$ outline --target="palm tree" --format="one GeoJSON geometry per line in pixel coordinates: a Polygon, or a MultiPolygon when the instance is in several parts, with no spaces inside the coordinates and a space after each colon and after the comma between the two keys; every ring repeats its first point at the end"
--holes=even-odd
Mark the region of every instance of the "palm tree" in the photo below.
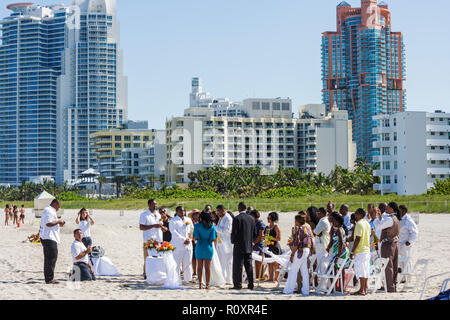
{"type": "Polygon", "coordinates": [[[155,185],[155,182],[156,178],[154,174],[150,174],[145,177],[147,178],[149,182],[149,186],[153,189],[155,185]]]}
{"type": "Polygon", "coordinates": [[[97,177],[97,178],[99,185],[99,199],[101,199],[102,195],[102,186],[107,183],[107,178],[105,177],[100,175],[100,176],[97,177]]]}
{"type": "Polygon", "coordinates": [[[132,186],[137,187],[138,187],[139,184],[142,180],[143,179],[139,176],[135,175],[131,175],[127,177],[127,180],[132,186]]]}
{"type": "Polygon", "coordinates": [[[126,180],[124,176],[116,176],[113,179],[113,181],[116,185],[116,194],[117,198],[120,198],[121,188],[122,185],[125,181],[126,180]]]}

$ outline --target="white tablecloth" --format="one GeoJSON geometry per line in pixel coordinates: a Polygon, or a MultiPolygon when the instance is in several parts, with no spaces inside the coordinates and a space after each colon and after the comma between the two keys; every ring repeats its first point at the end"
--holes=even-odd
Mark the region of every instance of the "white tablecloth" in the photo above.
{"type": "Polygon", "coordinates": [[[172,252],[168,252],[163,254],[159,257],[154,257],[150,256],[146,258],[146,262],[145,266],[146,272],[146,282],[151,285],[163,285],[164,288],[171,289],[184,289],[181,285],[181,280],[180,276],[177,271],[176,264],[172,252]]]}
{"type": "Polygon", "coordinates": [[[95,276],[120,276],[119,272],[109,258],[105,257],[100,257],[102,258],[92,258],[93,268],[93,269],[95,276]]]}

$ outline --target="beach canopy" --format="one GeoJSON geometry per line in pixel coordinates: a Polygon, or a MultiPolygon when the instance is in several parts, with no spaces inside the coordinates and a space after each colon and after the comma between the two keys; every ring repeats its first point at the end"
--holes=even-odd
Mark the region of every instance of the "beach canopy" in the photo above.
{"type": "Polygon", "coordinates": [[[40,210],[42,210],[49,206],[52,200],[56,198],[44,190],[43,192],[34,199],[34,205],[35,209],[40,210]]]}

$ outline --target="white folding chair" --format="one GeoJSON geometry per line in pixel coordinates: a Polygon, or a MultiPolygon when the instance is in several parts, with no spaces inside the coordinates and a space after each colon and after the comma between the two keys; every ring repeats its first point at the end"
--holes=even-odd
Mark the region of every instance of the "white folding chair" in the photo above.
{"type": "Polygon", "coordinates": [[[339,259],[338,262],[340,264],[340,268],[338,269],[336,273],[335,274],[334,266],[330,264],[328,272],[324,275],[317,275],[319,279],[325,279],[328,285],[330,286],[326,289],[320,288],[316,288],[316,292],[318,293],[322,292],[326,292],[326,295],[330,295],[332,292],[336,292],[335,288],[337,281],[340,281],[341,294],[344,294],[344,281],[342,276],[342,272],[344,269],[345,264],[350,260],[350,264],[348,268],[353,268],[353,266],[354,262],[349,257],[346,259],[339,259]]]}
{"type": "Polygon", "coordinates": [[[450,283],[450,278],[449,278],[445,280],[444,281],[441,287],[440,292],[441,293],[445,292],[446,290],[447,292],[447,287],[450,283]]]}
{"type": "Polygon", "coordinates": [[[427,273],[428,263],[429,265],[430,260],[426,259],[419,259],[416,263],[414,267],[412,272],[405,272],[399,273],[398,277],[398,281],[399,285],[404,279],[406,281],[402,287],[401,286],[401,291],[403,291],[407,289],[408,288],[412,288],[414,293],[415,292],[416,292],[421,282],[425,280],[427,273]],[[416,282],[414,286],[412,287],[407,285],[411,282],[412,277],[416,278],[416,282]]]}
{"type": "Polygon", "coordinates": [[[374,283],[374,287],[371,294],[375,293],[383,284],[385,292],[387,293],[387,286],[385,272],[387,266],[389,262],[389,258],[377,258],[372,265],[370,271],[368,281],[369,284],[372,280],[374,283]]]}

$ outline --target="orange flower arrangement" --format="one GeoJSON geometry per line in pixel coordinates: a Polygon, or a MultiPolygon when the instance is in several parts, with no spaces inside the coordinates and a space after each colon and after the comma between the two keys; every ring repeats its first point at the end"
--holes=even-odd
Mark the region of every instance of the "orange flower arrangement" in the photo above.
{"type": "Polygon", "coordinates": [[[156,240],[151,239],[147,241],[144,246],[147,249],[157,249],[159,244],[156,240]]]}
{"type": "Polygon", "coordinates": [[[156,248],[157,252],[163,252],[174,251],[175,249],[175,248],[170,242],[164,241],[156,248]]]}

